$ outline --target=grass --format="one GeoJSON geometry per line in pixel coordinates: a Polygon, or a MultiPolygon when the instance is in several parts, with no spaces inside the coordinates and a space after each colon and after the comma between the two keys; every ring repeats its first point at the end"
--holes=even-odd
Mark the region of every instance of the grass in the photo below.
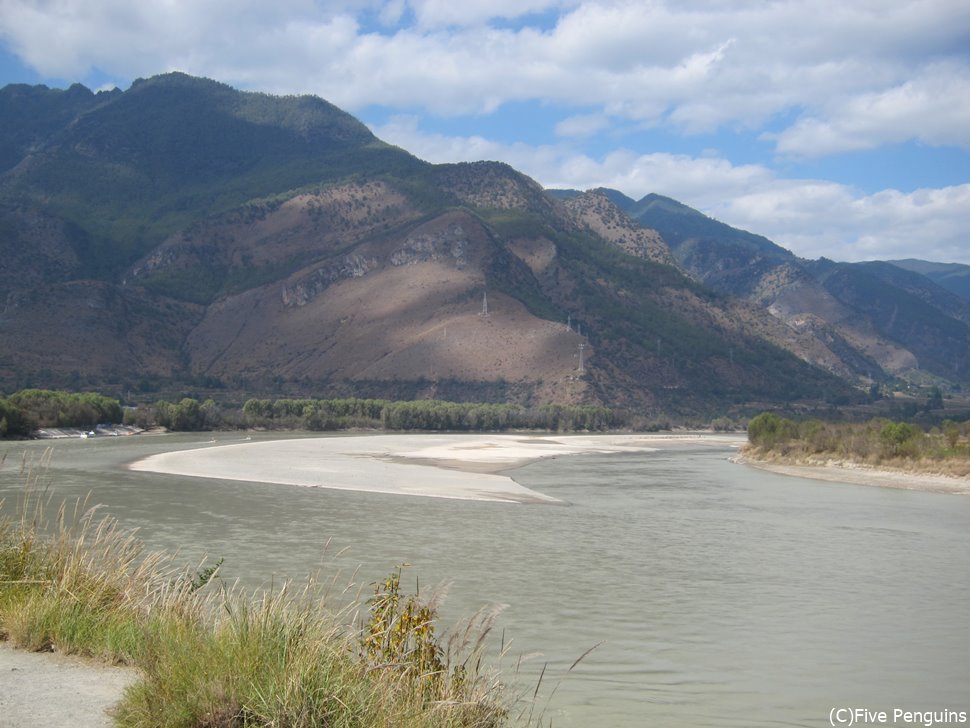
{"type": "Polygon", "coordinates": [[[25,494],[0,524],[0,637],[21,649],[79,654],[136,668],[140,679],[127,689],[113,716],[118,726],[220,728],[325,726],[332,728],[360,726],[489,728],[513,722],[511,694],[482,659],[495,614],[481,612],[445,639],[435,634],[436,603],[401,591],[399,570],[375,586],[373,598],[356,608],[371,615],[354,626],[350,610],[331,611],[322,588],[311,579],[298,588],[290,583],[277,590],[248,593],[219,581],[215,568],[180,568],[169,554],[148,552],[134,536],[84,502],[58,507],[50,520],[51,497],[36,473],[25,469],[25,494]]]}

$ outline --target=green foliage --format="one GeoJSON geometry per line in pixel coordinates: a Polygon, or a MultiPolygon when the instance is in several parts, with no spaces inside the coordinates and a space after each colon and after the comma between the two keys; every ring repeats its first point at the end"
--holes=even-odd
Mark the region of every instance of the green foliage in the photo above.
{"type": "Polygon", "coordinates": [[[758,415],[749,422],[747,430],[749,442],[758,447],[771,449],[787,442],[798,435],[798,427],[794,422],[770,412],[765,412],[758,415]]]}
{"type": "Polygon", "coordinates": [[[374,596],[367,602],[370,608],[370,618],[361,633],[360,643],[363,654],[372,665],[381,667],[390,666],[412,680],[425,681],[432,687],[442,679],[445,668],[443,660],[444,651],[438,643],[435,633],[436,610],[434,606],[419,601],[418,595],[402,595],[400,583],[403,566],[375,585],[374,596]]]}
{"type": "Polygon", "coordinates": [[[118,400],[94,393],[74,393],[37,389],[25,389],[15,393],[4,403],[0,399],[0,415],[8,420],[8,434],[22,434],[32,429],[47,427],[93,427],[98,424],[117,424],[123,421],[123,412],[118,400]]]}
{"type": "Polygon", "coordinates": [[[23,410],[15,403],[0,395],[0,438],[6,437],[23,436],[29,434],[29,428],[27,425],[23,410]]]}
{"type": "Polygon", "coordinates": [[[888,455],[893,456],[906,455],[913,456],[917,454],[919,447],[919,441],[923,436],[923,432],[915,425],[902,422],[889,422],[882,426],[879,432],[879,439],[885,448],[888,455]]]}
{"type": "Polygon", "coordinates": [[[173,431],[200,431],[214,429],[222,423],[222,416],[218,406],[211,398],[200,404],[195,398],[184,398],[176,404],[165,401],[158,401],[154,406],[153,423],[173,431]]]}
{"type": "Polygon", "coordinates": [[[250,399],[243,405],[243,412],[249,424],[255,426],[283,425],[316,430],[330,430],[364,426],[407,431],[502,431],[512,429],[535,429],[559,431],[601,431],[620,425],[623,421],[619,414],[607,408],[593,405],[546,405],[530,408],[512,404],[460,403],[435,400],[395,401],[350,398],[330,400],[270,400],[250,399]]]}
{"type": "Polygon", "coordinates": [[[219,569],[224,563],[224,558],[220,558],[215,564],[203,567],[197,570],[196,574],[191,578],[189,586],[191,592],[195,592],[205,587],[215,576],[219,569]]]}
{"type": "Polygon", "coordinates": [[[373,427],[379,424],[386,401],[378,399],[345,398],[324,400],[306,399],[283,399],[271,400],[251,399],[246,401],[243,407],[243,413],[248,423],[253,426],[268,426],[277,425],[302,428],[316,431],[343,429],[354,427],[373,427]]]}

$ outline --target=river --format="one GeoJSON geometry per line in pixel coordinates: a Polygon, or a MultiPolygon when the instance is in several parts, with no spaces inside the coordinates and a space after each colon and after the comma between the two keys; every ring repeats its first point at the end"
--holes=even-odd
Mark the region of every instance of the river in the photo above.
{"type": "MultiPolygon", "coordinates": [[[[512,645],[502,667],[530,695],[544,666],[537,707],[554,726],[825,726],[834,707],[886,711],[891,725],[923,725],[893,719],[892,711],[970,710],[970,498],[798,479],[730,463],[731,449],[702,444],[648,453],[575,456],[533,463],[511,473],[518,483],[564,501],[566,505],[527,505],[438,499],[182,477],[127,471],[122,465],[145,455],[201,444],[214,436],[205,434],[0,444],[8,459],[0,470],[0,491],[12,502],[22,479],[17,472],[22,455],[35,462],[52,445],[53,460],[43,476],[60,500],[88,496],[154,548],[178,549],[184,561],[224,557],[223,577],[257,584],[319,572],[336,584],[372,582],[406,561],[405,585],[451,582],[443,615],[448,622],[487,604],[508,604],[497,625],[512,645]],[[532,656],[512,675],[519,655],[532,656]],[[570,672],[574,660],[595,646],[570,672]]],[[[242,434],[218,433],[219,441],[241,440],[242,434]]]]}

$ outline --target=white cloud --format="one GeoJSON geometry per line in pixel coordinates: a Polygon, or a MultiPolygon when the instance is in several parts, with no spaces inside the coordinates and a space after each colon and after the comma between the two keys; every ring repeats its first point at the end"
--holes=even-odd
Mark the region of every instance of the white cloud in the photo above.
{"type": "Polygon", "coordinates": [[[399,23],[406,9],[407,3],[403,0],[389,0],[379,11],[378,16],[381,23],[386,26],[393,26],[399,23]]]}
{"type": "Polygon", "coordinates": [[[590,114],[567,117],[563,119],[556,124],[554,132],[558,137],[587,137],[609,127],[610,123],[609,118],[603,114],[590,114]]]}
{"type": "Polygon", "coordinates": [[[803,120],[777,137],[782,151],[803,153],[858,146],[864,138],[919,138],[930,143],[951,143],[965,124],[966,48],[970,42],[970,4],[953,0],[928,0],[891,3],[846,3],[839,0],[786,0],[770,3],[701,3],[553,0],[415,0],[314,2],[310,0],[283,0],[269,5],[255,0],[204,0],[133,4],[120,0],[63,0],[47,4],[34,0],[0,0],[4,41],[42,74],[78,78],[93,66],[124,79],[174,68],[272,92],[314,92],[353,110],[375,103],[423,107],[442,114],[488,113],[508,101],[535,99],[587,109],[593,107],[640,123],[663,124],[693,133],[711,131],[725,124],[758,125],[776,114],[802,108],[803,120]],[[490,27],[489,21],[514,19],[545,11],[561,13],[555,27],[490,27]],[[385,34],[365,33],[354,18],[365,9],[387,25],[385,34]],[[947,105],[936,91],[950,92],[955,100],[947,105]],[[920,129],[936,125],[940,131],[920,136],[920,129]],[[387,26],[411,18],[412,26],[387,26]]]}
{"type": "Polygon", "coordinates": [[[966,231],[970,225],[970,184],[903,192],[890,188],[868,196],[847,185],[817,180],[778,179],[728,198],[704,211],[728,223],[763,235],[807,258],[826,257],[837,260],[859,260],[911,258],[970,263],[970,252],[966,231]]]}
{"type": "Polygon", "coordinates": [[[531,146],[523,144],[505,144],[477,136],[464,138],[420,132],[417,117],[399,117],[374,130],[381,138],[415,152],[418,156],[436,163],[489,159],[507,162],[547,187],[583,189],[608,186],[636,199],[652,192],[672,197],[726,223],[764,236],[806,258],[827,257],[836,260],[896,259],[910,257],[970,264],[970,247],[966,231],[970,229],[970,184],[905,192],[889,189],[867,195],[848,185],[822,180],[782,178],[763,165],[735,165],[720,157],[696,157],[663,153],[642,154],[620,149],[597,160],[566,145],[531,146]]]}
{"type": "Polygon", "coordinates": [[[781,133],[767,136],[776,140],[778,152],[798,156],[818,156],[862,149],[868,149],[912,139],[935,145],[952,145],[970,148],[970,71],[952,64],[931,66],[920,76],[890,88],[845,99],[839,104],[829,103],[824,117],[814,116],[803,118],[781,133]]]}

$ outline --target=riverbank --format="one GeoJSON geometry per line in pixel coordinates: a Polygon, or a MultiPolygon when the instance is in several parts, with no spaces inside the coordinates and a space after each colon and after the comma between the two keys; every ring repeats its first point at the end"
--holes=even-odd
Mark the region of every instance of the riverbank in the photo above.
{"type": "Polygon", "coordinates": [[[763,459],[743,451],[735,459],[736,463],[748,465],[777,474],[826,481],[955,495],[970,495],[970,478],[927,472],[917,472],[899,469],[880,468],[844,460],[830,460],[814,462],[785,462],[779,459],[763,459]]]}
{"type": "Polygon", "coordinates": [[[430,497],[514,503],[559,503],[556,499],[520,485],[503,473],[537,460],[581,454],[633,453],[703,444],[719,447],[743,443],[741,435],[681,434],[569,435],[503,434],[479,435],[457,434],[407,434],[328,437],[219,445],[152,455],[128,465],[134,470],[198,477],[430,497]]]}

